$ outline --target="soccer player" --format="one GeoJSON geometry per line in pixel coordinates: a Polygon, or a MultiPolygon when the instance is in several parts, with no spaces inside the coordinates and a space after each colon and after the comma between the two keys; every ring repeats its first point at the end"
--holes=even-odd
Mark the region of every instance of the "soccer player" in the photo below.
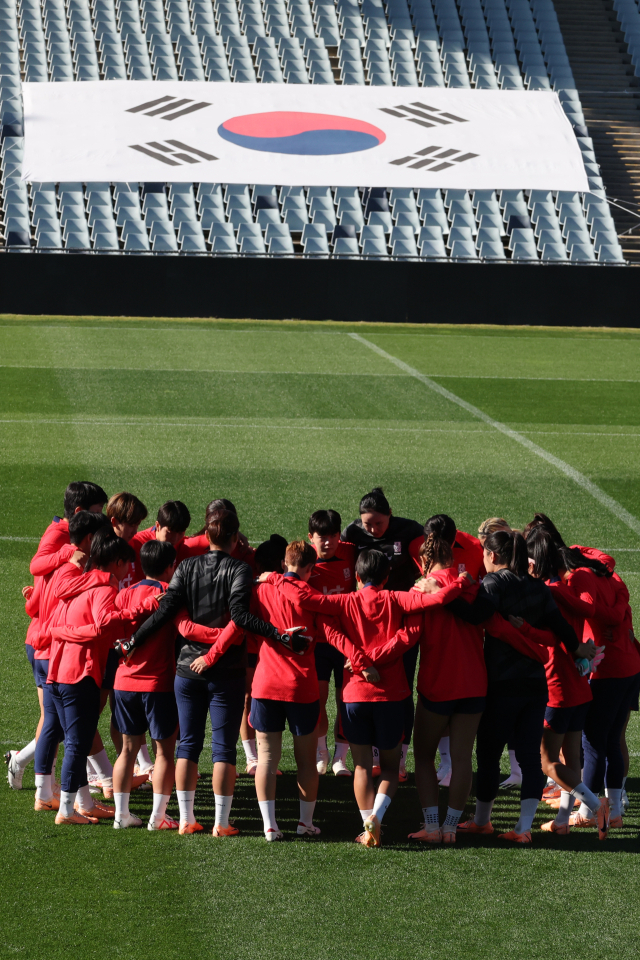
{"type": "Polygon", "coordinates": [[[380,674],[380,683],[370,687],[357,673],[343,686],[342,723],[355,763],[354,791],[365,829],[356,839],[366,846],[379,846],[381,822],[397,789],[402,740],[405,730],[408,684],[401,654],[419,640],[420,627],[413,627],[403,635],[401,630],[404,613],[417,613],[428,607],[448,602],[460,593],[468,581],[465,575],[434,595],[385,590],[391,566],[388,556],[377,549],[360,552],[356,564],[356,577],[361,588],[357,592],[328,596],[313,592],[301,581],[285,581],[282,589],[297,597],[300,606],[310,611],[339,614],[341,627],[357,649],[369,657],[380,674]],[[375,743],[379,746],[381,770],[377,793],[374,786],[372,747],[375,743]]]}
{"type": "MultiPolygon", "coordinates": [[[[114,829],[142,826],[142,820],[129,811],[129,802],[136,758],[148,730],[153,741],[156,759],[153,772],[153,810],[147,826],[150,831],[178,829],[179,823],[167,816],[166,810],[175,781],[174,751],[177,733],[178,717],[174,691],[176,628],[171,624],[166,624],[142,646],[120,661],[114,685],[114,717],[123,739],[123,748],[114,766],[113,777],[115,808],[114,829]]],[[[176,549],[166,541],[151,540],[141,546],[140,555],[144,578],[132,587],[120,592],[116,600],[116,608],[135,609],[138,601],[164,593],[175,569],[176,549]]]]}
{"type": "MultiPolygon", "coordinates": [[[[133,494],[126,492],[121,492],[111,497],[107,503],[106,514],[114,533],[129,543],[138,532],[138,528],[148,514],[146,506],[133,494]]],[[[131,570],[127,578],[120,585],[121,590],[132,585],[136,573],[134,561],[131,565],[131,570]]]]}
{"type": "MultiPolygon", "coordinates": [[[[211,501],[207,506],[205,513],[205,525],[198,533],[185,539],[185,545],[192,556],[206,554],[210,547],[206,534],[206,526],[210,515],[221,509],[229,510],[237,515],[236,507],[231,501],[225,498],[219,498],[211,501]]],[[[249,564],[253,569],[255,552],[242,532],[238,531],[238,541],[233,556],[249,564]]]]}
{"type": "Polygon", "coordinates": [[[177,558],[175,564],[179,565],[187,557],[194,555],[191,549],[186,545],[185,538],[186,531],[191,521],[190,513],[185,504],[178,500],[166,502],[160,507],[155,524],[135,534],[129,542],[136,554],[135,564],[135,571],[132,575],[132,583],[138,582],[144,576],[140,560],[140,550],[143,544],[152,540],[171,543],[175,547],[177,558]]]}
{"type": "Polygon", "coordinates": [[[176,769],[176,786],[180,816],[180,834],[190,834],[204,830],[194,815],[195,790],[198,777],[198,760],[203,747],[207,715],[211,717],[212,733],[213,787],[215,799],[215,817],[214,836],[231,836],[239,831],[228,823],[236,776],[236,746],[242,718],[245,695],[246,648],[243,631],[248,630],[259,636],[278,636],[276,628],[249,613],[252,579],[249,566],[231,556],[238,539],[239,522],[236,514],[227,510],[220,510],[210,515],[207,527],[210,550],[207,554],[188,558],[179,565],[155,613],[141,626],[132,639],[134,647],[143,644],[161,627],[170,622],[185,608],[190,621],[206,628],[221,628],[232,622],[234,626],[230,632],[232,640],[237,627],[239,643],[232,643],[217,663],[208,670],[202,654],[207,653],[210,645],[196,638],[184,637],[179,651],[174,688],[178,708],[180,732],[176,769]],[[203,672],[191,669],[196,662],[203,672]]]}
{"type": "Polygon", "coordinates": [[[38,631],[38,602],[40,590],[39,578],[51,573],[71,556],[75,550],[69,545],[68,528],[69,519],[77,512],[83,510],[100,513],[108,498],[103,489],[96,484],[81,481],[69,483],[64,495],[64,518],[55,516],[43,535],[35,555],[31,562],[30,571],[34,578],[34,587],[25,587],[23,591],[28,607],[27,612],[32,619],[26,640],[26,653],[33,671],[37,689],[40,709],[40,715],[34,739],[20,751],[9,751],[4,758],[8,768],[8,782],[13,789],[21,789],[24,770],[29,762],[34,759],[37,739],[44,720],[44,710],[42,688],[36,677],[35,659],[31,637],[38,631]]]}
{"type": "Polygon", "coordinates": [[[92,539],[87,579],[70,580],[63,591],[57,590],[64,602],[56,609],[51,626],[52,640],[48,681],[52,686],[52,696],[64,734],[65,755],[62,768],[60,803],[55,823],[59,825],[78,825],[94,823],[114,816],[114,808],[93,802],[87,782],[86,763],[97,727],[100,710],[100,686],[106,666],[107,653],[123,630],[132,630],[136,618],[126,611],[117,611],[114,604],[118,582],[126,576],[128,564],[134,560],[134,551],[126,542],[106,528],[97,532],[92,539]]]}
{"type": "MultiPolygon", "coordinates": [[[[308,535],[317,557],[309,583],[325,595],[349,592],[355,590],[355,545],[340,540],[342,522],[340,514],[333,510],[318,510],[309,517],[308,535]]],[[[335,744],[332,765],[333,773],[337,776],[352,776],[345,762],[349,747],[347,742],[340,732],[340,709],[344,667],[344,658],[338,650],[329,643],[319,640],[315,646],[315,657],[319,688],[320,714],[316,760],[318,771],[321,775],[326,773],[330,758],[327,742],[328,722],[326,707],[331,677],[334,677],[337,714],[334,726],[334,738],[335,744]]]]}

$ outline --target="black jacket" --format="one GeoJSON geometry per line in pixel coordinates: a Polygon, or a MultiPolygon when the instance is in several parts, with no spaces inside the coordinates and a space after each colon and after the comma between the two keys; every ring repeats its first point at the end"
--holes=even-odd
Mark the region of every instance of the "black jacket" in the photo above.
{"type": "MultiPolygon", "coordinates": [[[[247,564],[221,551],[212,551],[204,555],[186,559],[178,566],[157,610],[135,633],[136,644],[143,642],[163,625],[172,621],[181,610],[186,609],[192,621],[213,628],[223,627],[232,619],[237,626],[260,636],[271,637],[278,635],[276,628],[250,613],[249,608],[252,590],[252,572],[247,564]]],[[[218,680],[237,676],[246,669],[246,642],[233,646],[210,668],[199,675],[190,670],[190,664],[210,649],[208,645],[189,639],[179,638],[180,644],[176,671],[178,675],[189,679],[218,680]]]]}
{"type": "Polygon", "coordinates": [[[424,527],[416,521],[391,515],[388,529],[382,537],[376,539],[364,529],[361,519],[355,520],[347,526],[341,535],[341,539],[354,544],[359,552],[365,549],[376,549],[387,555],[390,561],[391,567],[386,589],[390,590],[405,591],[410,589],[418,578],[419,573],[409,552],[409,544],[418,537],[424,538],[424,527]]]}
{"type": "MultiPolygon", "coordinates": [[[[580,642],[571,626],[559,611],[548,586],[542,581],[526,575],[520,577],[507,570],[501,570],[486,575],[474,603],[470,605],[461,600],[455,600],[448,605],[449,610],[462,619],[477,623],[484,621],[497,611],[506,618],[510,615],[521,617],[534,627],[553,631],[571,652],[575,650],[580,642]]],[[[545,670],[544,665],[524,655],[505,642],[486,632],[484,650],[488,676],[488,692],[506,696],[548,696],[545,670]]]]}

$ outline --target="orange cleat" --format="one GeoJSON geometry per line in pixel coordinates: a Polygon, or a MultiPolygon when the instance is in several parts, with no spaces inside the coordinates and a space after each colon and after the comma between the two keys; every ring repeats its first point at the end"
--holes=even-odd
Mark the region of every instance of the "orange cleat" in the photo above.
{"type": "Polygon", "coordinates": [[[374,814],[364,821],[364,831],[369,837],[369,842],[365,845],[372,847],[379,847],[380,845],[381,825],[379,819],[374,814]]]}
{"type": "Polygon", "coordinates": [[[586,818],[578,813],[571,816],[569,821],[570,825],[577,828],[581,828],[596,827],[596,818],[586,818]]]}
{"type": "Polygon", "coordinates": [[[531,831],[527,831],[523,833],[517,833],[513,830],[499,835],[499,839],[505,840],[520,845],[532,845],[531,831]]]}
{"type": "Polygon", "coordinates": [[[550,785],[543,790],[542,798],[543,800],[554,799],[559,799],[561,794],[561,788],[556,785],[550,785]]]}
{"type": "Polygon", "coordinates": [[[98,820],[103,819],[115,819],[115,807],[105,805],[95,801],[94,804],[89,810],[82,809],[76,803],[75,808],[76,812],[90,819],[94,819],[98,820]]]}
{"type": "Polygon", "coordinates": [[[225,827],[219,825],[213,827],[212,835],[216,837],[222,837],[235,836],[239,834],[239,829],[233,826],[229,826],[225,827]]]}
{"type": "Polygon", "coordinates": [[[568,835],[570,831],[570,824],[562,824],[558,825],[555,820],[548,822],[541,825],[541,830],[544,832],[550,832],[559,835],[568,835]]]}
{"type": "Polygon", "coordinates": [[[399,771],[399,775],[398,782],[401,784],[408,782],[408,774],[405,767],[400,767],[399,771]]]}
{"type": "Polygon", "coordinates": [[[408,839],[433,844],[438,844],[442,842],[443,838],[442,833],[439,827],[435,827],[429,831],[424,823],[422,829],[417,832],[408,835],[408,839]]]}
{"type": "Polygon", "coordinates": [[[469,834],[489,835],[494,833],[494,829],[491,822],[481,825],[476,824],[474,820],[471,820],[457,824],[457,831],[469,834]]]}
{"type": "Polygon", "coordinates": [[[58,811],[59,807],[59,798],[54,795],[50,800],[43,800],[36,798],[34,804],[34,810],[37,812],[58,811]]]}
{"type": "Polygon", "coordinates": [[[179,830],[179,822],[167,816],[166,816],[159,821],[151,820],[148,823],[147,828],[149,831],[164,830],[179,830]]]}
{"type": "Polygon", "coordinates": [[[451,844],[455,844],[457,841],[457,834],[456,829],[447,828],[442,830],[442,841],[444,845],[451,844]]]}
{"type": "Polygon", "coordinates": [[[133,791],[139,788],[151,779],[149,773],[132,776],[131,791],[133,791]]]}
{"type": "Polygon", "coordinates": [[[622,815],[611,819],[610,818],[609,827],[611,829],[623,828],[623,820],[622,815]]]}
{"type": "Polygon", "coordinates": [[[598,828],[599,840],[603,841],[607,838],[610,826],[610,806],[608,798],[606,796],[600,800],[600,805],[596,815],[598,828]]]}
{"type": "Polygon", "coordinates": [[[97,824],[99,819],[92,817],[87,817],[75,811],[71,816],[67,817],[58,812],[55,819],[55,825],[80,825],[97,824]]]}
{"type": "Polygon", "coordinates": [[[202,825],[197,822],[192,823],[186,823],[180,824],[179,829],[179,835],[188,835],[200,832],[204,829],[202,825]]]}

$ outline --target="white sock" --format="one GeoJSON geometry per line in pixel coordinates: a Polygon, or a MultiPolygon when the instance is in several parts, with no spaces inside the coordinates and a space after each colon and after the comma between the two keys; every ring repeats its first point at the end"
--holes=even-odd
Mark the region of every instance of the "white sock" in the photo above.
{"type": "Polygon", "coordinates": [[[456,828],[459,822],[462,815],[463,810],[458,810],[448,807],[446,817],[443,826],[451,828],[456,828]]]}
{"type": "MultiPolygon", "coordinates": [[[[555,786],[556,786],[556,782],[549,775],[547,778],[546,787],[555,786]]],[[[510,753],[510,761],[511,759],[511,751],[510,753]]]]}
{"type": "Polygon", "coordinates": [[[244,750],[247,763],[257,762],[257,755],[256,740],[255,737],[247,740],[242,740],[242,745],[244,750]]]}
{"type": "Polygon", "coordinates": [[[154,764],[154,762],[150,756],[146,742],[139,749],[136,760],[139,767],[143,773],[147,772],[154,764]]]}
{"type": "Polygon", "coordinates": [[[314,809],[315,809],[316,801],[311,802],[300,800],[300,815],[299,820],[306,826],[312,826],[314,809]]]}
{"type": "Polygon", "coordinates": [[[438,745],[438,750],[440,754],[441,766],[445,767],[450,765],[450,738],[447,736],[441,738],[438,745]]]}
{"type": "Polygon", "coordinates": [[[104,748],[96,754],[89,757],[92,764],[95,769],[100,780],[111,780],[113,773],[113,767],[104,748]]]}
{"type": "Polygon", "coordinates": [[[402,751],[400,765],[404,768],[406,765],[406,759],[408,754],[409,746],[408,744],[402,744],[402,751]]]}
{"type": "Polygon", "coordinates": [[[327,736],[325,735],[321,737],[318,737],[317,746],[317,751],[319,752],[321,751],[328,752],[327,740],[327,736]]]}
{"type": "Polygon", "coordinates": [[[391,802],[392,798],[385,794],[378,791],[374,802],[373,815],[377,817],[380,822],[382,822],[384,816],[391,802]]]}
{"type": "Polygon", "coordinates": [[[532,826],[533,822],[539,802],[537,798],[521,800],[520,817],[514,829],[516,833],[521,834],[530,831],[532,826]]]}
{"type": "Polygon", "coordinates": [[[269,829],[279,830],[275,817],[275,800],[270,801],[258,801],[261,814],[262,813],[265,835],[269,829]]]}
{"type": "Polygon", "coordinates": [[[510,774],[521,775],[521,769],[519,764],[516,758],[515,750],[510,750],[508,751],[510,766],[510,774]]]}
{"type": "Polygon", "coordinates": [[[34,738],[32,741],[20,750],[14,758],[14,762],[18,764],[23,769],[35,758],[36,741],[34,738]]]}
{"type": "Polygon", "coordinates": [[[592,812],[587,804],[581,802],[578,812],[579,816],[583,817],[585,819],[590,819],[592,816],[592,812]]]}
{"type": "Polygon", "coordinates": [[[215,804],[215,826],[225,827],[229,827],[229,815],[233,799],[233,795],[227,796],[218,795],[214,794],[215,804]]]}
{"type": "Polygon", "coordinates": [[[193,791],[176,791],[178,800],[180,821],[183,824],[191,824],[196,822],[194,812],[195,790],[193,791]]]}
{"type": "Polygon", "coordinates": [[[439,810],[438,806],[427,806],[429,807],[422,808],[425,826],[438,827],[439,825],[439,810]]]}
{"type": "Polygon", "coordinates": [[[569,791],[561,790],[560,805],[555,819],[556,825],[565,825],[569,823],[570,816],[573,809],[574,802],[574,798],[569,791]]]}
{"type": "Polygon", "coordinates": [[[611,819],[622,816],[621,802],[622,788],[614,789],[608,789],[608,796],[610,803],[610,815],[611,819]]]}
{"type": "Polygon", "coordinates": [[[336,741],[334,749],[333,763],[337,762],[335,761],[345,760],[349,749],[349,745],[350,744],[336,741]]]}
{"type": "Polygon", "coordinates": [[[600,801],[598,797],[582,783],[580,783],[571,791],[572,795],[579,800],[589,809],[591,813],[596,814],[600,805],[600,801]]]}
{"type": "Polygon", "coordinates": [[[153,807],[151,816],[151,820],[159,822],[165,818],[167,806],[171,796],[153,793],[153,807]]]}
{"type": "Polygon", "coordinates": [[[622,789],[624,790],[626,786],[626,784],[627,776],[624,776],[622,780],[622,789]]]}
{"type": "Polygon", "coordinates": [[[363,822],[369,818],[373,813],[373,807],[372,809],[362,810],[359,811],[363,822]]]}
{"type": "Polygon", "coordinates": [[[53,796],[51,775],[43,775],[35,774],[36,794],[36,800],[46,801],[44,802],[51,800],[53,796]]]}
{"type": "Polygon", "coordinates": [[[89,781],[97,777],[97,773],[89,757],[87,757],[86,767],[86,771],[87,777],[89,781]]]}
{"type": "Polygon", "coordinates": [[[120,819],[129,816],[129,807],[130,793],[120,793],[114,792],[115,810],[115,819],[119,820],[120,819]]]}
{"type": "Polygon", "coordinates": [[[69,792],[61,791],[60,797],[59,816],[70,818],[74,813],[74,807],[76,796],[76,792],[69,792]]]}
{"type": "Polygon", "coordinates": [[[484,802],[476,799],[476,808],[474,818],[475,823],[480,826],[485,825],[490,822],[492,810],[495,801],[484,802]]]}
{"type": "Polygon", "coordinates": [[[89,810],[93,807],[94,803],[88,784],[78,788],[77,795],[77,801],[78,805],[81,810],[89,810]]]}
{"type": "Polygon", "coordinates": [[[373,765],[376,766],[380,765],[380,760],[379,751],[377,746],[372,746],[373,765]]]}

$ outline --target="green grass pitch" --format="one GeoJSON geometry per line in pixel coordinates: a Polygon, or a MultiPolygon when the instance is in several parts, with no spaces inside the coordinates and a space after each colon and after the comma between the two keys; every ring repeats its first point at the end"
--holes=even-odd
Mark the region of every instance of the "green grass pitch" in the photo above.
{"type": "MultiPolygon", "coordinates": [[[[127,488],[144,499],[152,516],[166,498],[180,498],[190,506],[197,531],[208,500],[225,495],[237,504],[243,530],[254,543],[277,531],[289,538],[305,536],[308,514],[321,507],[338,508],[346,522],[356,516],[360,495],[381,483],[396,513],[420,520],[443,510],[471,533],[486,516],[502,515],[518,527],[538,509],[549,513],[569,541],[610,548],[637,604],[640,591],[640,334],[621,330],[381,326],[328,324],[2,317],[0,321],[1,639],[0,709],[3,751],[31,740],[37,717],[36,697],[23,648],[26,623],[20,593],[37,540],[54,513],[62,511],[62,492],[70,479],[94,479],[110,493],[127,488]],[[355,333],[431,381],[427,383],[348,334],[355,333]],[[434,389],[434,383],[482,413],[486,419],[434,389]],[[498,430],[494,420],[517,432],[517,438],[498,430]],[[549,461],[526,442],[561,461],[549,461]]],[[[28,767],[22,793],[0,783],[3,907],[0,934],[0,957],[148,960],[364,960],[372,957],[429,960],[534,960],[549,956],[629,959],[638,955],[640,735],[636,714],[630,726],[632,808],[623,828],[601,845],[593,833],[558,838],[535,831],[533,850],[502,849],[497,841],[465,841],[450,849],[414,849],[405,839],[421,817],[412,775],[390,807],[382,849],[369,851],[352,843],[360,824],[350,782],[327,775],[321,782],[316,821],[323,831],[320,842],[265,845],[252,780],[240,775],[233,809],[243,835],[228,841],[108,828],[57,830],[50,816],[33,813],[33,766],[28,767]]],[[[291,838],[298,817],[291,743],[286,739],[277,816],[291,838]]],[[[500,796],[494,823],[507,828],[517,820],[517,796],[500,796]]],[[[202,780],[195,804],[209,831],[214,817],[210,785],[202,780]]],[[[148,815],[151,795],[136,794],[131,809],[148,815]]],[[[211,768],[205,747],[201,770],[211,768]]]]}

